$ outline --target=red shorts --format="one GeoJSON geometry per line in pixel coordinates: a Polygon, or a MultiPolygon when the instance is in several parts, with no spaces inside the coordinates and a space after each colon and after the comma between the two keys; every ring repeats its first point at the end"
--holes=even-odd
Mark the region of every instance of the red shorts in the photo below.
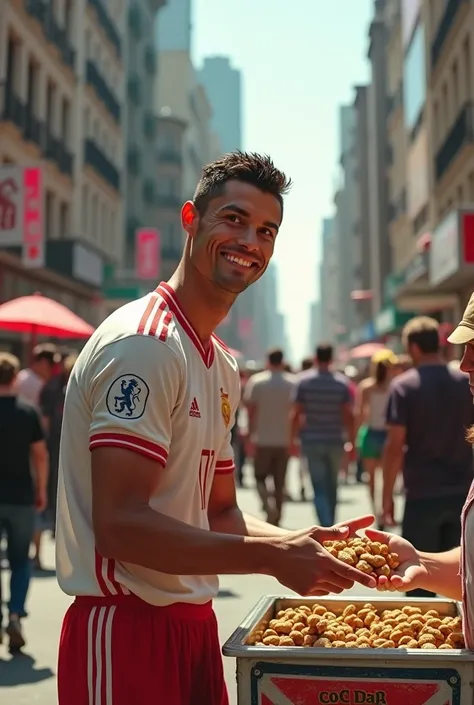
{"type": "Polygon", "coordinates": [[[215,615],[210,602],[204,605],[175,604],[168,607],[154,607],[134,596],[101,597],[77,597],[64,617],[59,648],[58,681],[59,705],[204,705],[228,705],[215,615]]]}

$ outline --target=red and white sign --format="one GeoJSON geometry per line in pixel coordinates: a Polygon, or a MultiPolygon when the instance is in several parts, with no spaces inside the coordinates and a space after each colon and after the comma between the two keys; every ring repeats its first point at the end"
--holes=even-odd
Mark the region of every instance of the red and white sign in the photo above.
{"type": "Polygon", "coordinates": [[[453,277],[462,275],[471,277],[474,273],[474,211],[470,209],[455,209],[450,212],[438,226],[431,235],[430,254],[430,285],[436,286],[453,277]]]}
{"type": "Polygon", "coordinates": [[[453,705],[453,690],[446,681],[430,681],[371,679],[323,679],[300,676],[285,676],[265,675],[259,682],[259,705],[427,705],[453,705]]]}
{"type": "Polygon", "coordinates": [[[136,274],[137,278],[141,280],[158,279],[160,274],[160,233],[157,229],[151,228],[143,228],[136,231],[135,250],[136,274]]]}
{"type": "Polygon", "coordinates": [[[43,204],[42,171],[40,167],[28,167],[23,169],[23,187],[24,191],[23,214],[23,254],[22,258],[24,266],[30,268],[36,268],[43,267],[45,263],[43,204]]]}

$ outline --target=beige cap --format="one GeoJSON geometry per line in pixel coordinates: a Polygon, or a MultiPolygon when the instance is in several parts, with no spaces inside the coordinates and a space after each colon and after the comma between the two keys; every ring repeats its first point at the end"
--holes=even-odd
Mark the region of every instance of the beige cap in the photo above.
{"type": "Polygon", "coordinates": [[[464,312],[462,320],[453,332],[448,338],[448,342],[455,344],[465,344],[471,341],[474,341],[474,293],[470,299],[468,304],[464,312]]]}

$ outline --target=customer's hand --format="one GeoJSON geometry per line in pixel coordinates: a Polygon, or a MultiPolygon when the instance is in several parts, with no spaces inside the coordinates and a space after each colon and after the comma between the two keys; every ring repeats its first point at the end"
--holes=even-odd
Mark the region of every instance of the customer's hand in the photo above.
{"type": "Polygon", "coordinates": [[[47,494],[46,490],[37,489],[35,495],[35,507],[38,512],[41,512],[45,510],[47,506],[47,494]]]}
{"type": "Polygon", "coordinates": [[[373,529],[367,529],[365,533],[368,538],[388,545],[390,552],[398,554],[400,564],[391,577],[381,576],[378,579],[379,586],[383,589],[393,589],[404,592],[425,587],[428,574],[427,570],[420,558],[419,554],[411,543],[399,536],[385,532],[378,531],[373,529]]]}
{"type": "Polygon", "coordinates": [[[333,557],[322,545],[323,541],[345,538],[358,529],[367,526],[367,522],[372,522],[374,517],[360,517],[342,528],[338,526],[327,528],[315,527],[291,533],[273,540],[279,550],[274,553],[274,565],[270,567],[270,573],[279,580],[282,584],[301,595],[323,596],[332,593],[338,594],[352,587],[357,582],[367,587],[376,588],[376,581],[371,577],[333,557]]]}

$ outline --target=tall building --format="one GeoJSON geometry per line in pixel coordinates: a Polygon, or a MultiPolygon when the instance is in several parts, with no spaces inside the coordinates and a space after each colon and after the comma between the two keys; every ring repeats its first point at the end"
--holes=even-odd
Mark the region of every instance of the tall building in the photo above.
{"type": "Polygon", "coordinates": [[[166,5],[160,14],[155,26],[155,34],[157,46],[163,51],[181,51],[190,54],[192,49],[192,15],[191,0],[168,0],[166,5]]]}
{"type": "Polygon", "coordinates": [[[471,2],[455,2],[451,0],[445,3],[423,4],[428,76],[427,115],[429,127],[430,179],[430,211],[432,230],[430,246],[429,278],[433,307],[439,308],[439,316],[442,321],[457,322],[474,287],[474,141],[473,118],[474,83],[474,8],[471,2]]]}
{"type": "Polygon", "coordinates": [[[322,227],[322,248],[319,280],[320,284],[320,299],[321,341],[335,344],[342,332],[340,320],[341,316],[339,307],[340,301],[338,294],[342,274],[340,266],[339,243],[336,218],[334,216],[323,220],[322,227]]]}
{"type": "Polygon", "coordinates": [[[212,127],[219,139],[222,152],[231,152],[242,148],[242,103],[241,72],[237,69],[233,68],[228,57],[220,56],[206,57],[199,73],[200,79],[205,88],[212,107],[212,127]]]}
{"type": "Polygon", "coordinates": [[[123,250],[124,90],[124,39],[127,20],[126,4],[121,0],[80,0],[49,3],[38,0],[4,0],[0,5],[0,189],[3,203],[15,211],[18,204],[12,203],[13,193],[19,186],[15,165],[40,166],[43,186],[43,233],[45,238],[44,255],[24,266],[21,256],[21,232],[7,232],[8,227],[3,220],[0,224],[0,244],[1,296],[3,300],[38,290],[59,300],[92,323],[96,323],[97,309],[94,305],[102,285],[104,262],[119,262],[123,250]]]}

